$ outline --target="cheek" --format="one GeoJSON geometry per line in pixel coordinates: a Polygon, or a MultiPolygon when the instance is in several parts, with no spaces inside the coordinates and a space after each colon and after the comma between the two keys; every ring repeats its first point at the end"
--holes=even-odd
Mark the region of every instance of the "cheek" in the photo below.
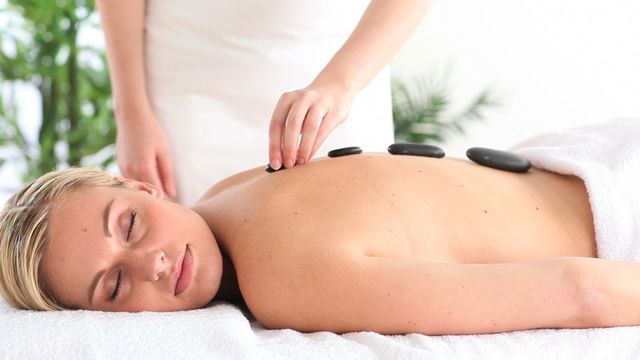
{"type": "Polygon", "coordinates": [[[160,291],[156,288],[144,285],[138,287],[135,292],[130,294],[129,299],[116,310],[119,311],[127,311],[131,312],[148,311],[170,311],[171,307],[172,299],[169,298],[168,294],[160,291]]]}
{"type": "MultiPolygon", "coordinates": [[[[87,302],[87,292],[89,280],[88,275],[94,271],[95,265],[100,263],[100,257],[95,254],[95,252],[83,247],[84,243],[80,242],[73,244],[64,244],[60,241],[56,242],[51,242],[60,239],[51,237],[46,249],[40,262],[39,274],[42,278],[43,287],[48,292],[59,302],[67,306],[76,307],[82,307],[78,304],[83,304],[87,302]]],[[[70,234],[67,239],[73,238],[70,234]]]]}

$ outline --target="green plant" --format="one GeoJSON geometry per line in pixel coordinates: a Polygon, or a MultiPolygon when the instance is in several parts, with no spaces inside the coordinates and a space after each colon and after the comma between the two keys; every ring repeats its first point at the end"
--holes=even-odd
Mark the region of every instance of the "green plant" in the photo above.
{"type": "MultiPolygon", "coordinates": [[[[27,164],[23,179],[28,180],[59,167],[83,164],[100,152],[102,156],[97,166],[107,166],[114,161],[116,155],[112,145],[115,139],[115,127],[111,102],[111,91],[104,52],[100,46],[79,43],[79,34],[84,30],[98,27],[94,2],[90,0],[10,0],[0,4],[0,12],[7,25],[0,29],[0,85],[0,110],[0,148],[18,150],[9,152],[17,155],[10,160],[27,164]],[[30,141],[18,121],[19,115],[15,99],[7,98],[18,84],[27,84],[36,88],[41,100],[41,123],[36,141],[30,141]]],[[[3,158],[0,166],[9,159],[3,158]]]]}
{"type": "Polygon", "coordinates": [[[395,79],[392,82],[394,128],[396,141],[417,143],[434,142],[441,143],[446,141],[450,136],[464,134],[464,126],[471,121],[481,121],[485,119],[484,110],[500,106],[500,103],[488,89],[483,90],[463,111],[453,115],[446,115],[451,105],[451,100],[448,89],[439,82],[429,81],[421,78],[416,80],[413,86],[395,79]]]}

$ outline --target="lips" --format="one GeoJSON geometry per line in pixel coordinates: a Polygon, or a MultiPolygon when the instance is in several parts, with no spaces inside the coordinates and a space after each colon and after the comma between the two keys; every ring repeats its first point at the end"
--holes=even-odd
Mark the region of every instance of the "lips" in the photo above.
{"type": "Polygon", "coordinates": [[[171,277],[171,288],[173,291],[175,296],[175,290],[177,283],[182,271],[182,268],[184,257],[186,253],[186,247],[185,250],[176,261],[175,263],[175,267],[172,272],[171,277]]]}
{"type": "Polygon", "coordinates": [[[190,284],[192,279],[193,259],[192,253],[188,245],[185,251],[182,255],[178,262],[179,265],[175,271],[177,273],[173,275],[176,276],[174,294],[176,296],[183,292],[190,284]]]}

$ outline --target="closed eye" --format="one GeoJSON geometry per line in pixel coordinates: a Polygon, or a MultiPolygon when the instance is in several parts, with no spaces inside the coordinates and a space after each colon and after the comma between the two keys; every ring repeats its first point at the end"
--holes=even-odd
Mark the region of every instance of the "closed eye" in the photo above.
{"type": "Polygon", "coordinates": [[[116,286],[109,300],[113,303],[118,295],[121,284],[121,271],[119,271],[118,274],[116,282],[116,286]]]}
{"type": "MultiPolygon", "coordinates": [[[[135,209],[131,209],[130,212],[130,218],[126,237],[126,241],[129,242],[130,236],[133,230],[134,230],[136,217],[137,213],[135,209]]],[[[117,297],[119,290],[121,286],[121,279],[122,271],[119,271],[117,276],[115,289],[114,290],[109,300],[113,303],[117,297]]]]}
{"type": "Polygon", "coordinates": [[[130,212],[130,219],[127,233],[126,237],[126,241],[129,242],[130,236],[135,226],[135,222],[137,213],[135,209],[131,209],[130,212]]]}

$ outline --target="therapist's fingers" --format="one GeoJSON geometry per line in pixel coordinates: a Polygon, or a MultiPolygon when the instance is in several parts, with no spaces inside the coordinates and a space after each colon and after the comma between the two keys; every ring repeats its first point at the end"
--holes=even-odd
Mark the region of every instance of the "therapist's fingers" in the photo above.
{"type": "Polygon", "coordinates": [[[302,126],[300,144],[298,150],[296,162],[298,164],[302,164],[307,163],[312,156],[313,147],[317,137],[317,135],[324,117],[325,113],[324,109],[314,104],[309,110],[302,126]]]}
{"type": "Polygon", "coordinates": [[[302,125],[309,109],[305,103],[294,103],[291,108],[287,116],[283,142],[283,163],[286,169],[294,166],[296,162],[296,158],[302,125]]]}
{"type": "Polygon", "coordinates": [[[159,176],[158,177],[157,162],[154,154],[152,153],[151,157],[147,159],[143,157],[137,164],[128,164],[120,170],[125,178],[131,179],[152,184],[153,185],[158,187],[163,188],[163,186],[159,176]]]}
{"type": "Polygon", "coordinates": [[[291,99],[289,93],[285,93],[280,98],[273,112],[269,127],[269,162],[271,167],[278,170],[282,164],[282,145],[285,122],[291,106],[291,99]]]}
{"type": "Polygon", "coordinates": [[[140,172],[136,178],[140,181],[148,183],[153,185],[159,189],[164,189],[164,187],[159,174],[157,163],[158,162],[154,161],[147,164],[140,172]]]}
{"type": "Polygon", "coordinates": [[[321,124],[314,142],[313,148],[309,157],[309,158],[313,157],[318,150],[332,131],[336,128],[338,124],[336,122],[333,118],[334,114],[328,113],[324,118],[321,124]]]}
{"type": "Polygon", "coordinates": [[[158,152],[157,159],[157,164],[159,176],[164,188],[165,193],[169,194],[170,197],[176,197],[176,187],[173,167],[169,153],[167,149],[164,149],[158,152]]]}

